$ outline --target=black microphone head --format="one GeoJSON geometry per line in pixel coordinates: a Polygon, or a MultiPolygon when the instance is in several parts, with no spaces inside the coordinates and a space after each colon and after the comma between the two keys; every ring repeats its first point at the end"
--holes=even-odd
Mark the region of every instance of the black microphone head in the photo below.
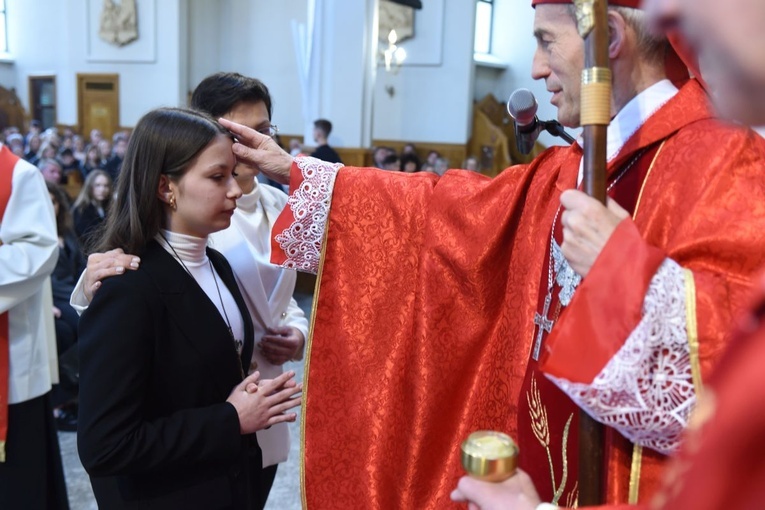
{"type": "Polygon", "coordinates": [[[521,88],[512,93],[507,103],[507,110],[510,115],[518,125],[524,126],[533,122],[537,113],[538,105],[533,93],[529,89],[521,88]]]}

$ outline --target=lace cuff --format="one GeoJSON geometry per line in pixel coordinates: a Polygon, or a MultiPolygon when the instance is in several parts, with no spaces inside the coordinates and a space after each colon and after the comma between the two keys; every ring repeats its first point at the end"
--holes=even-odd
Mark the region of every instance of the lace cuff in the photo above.
{"type": "Polygon", "coordinates": [[[338,170],[344,165],[328,163],[311,157],[297,157],[294,162],[301,174],[295,181],[294,173],[287,205],[292,215],[292,220],[288,227],[274,236],[274,241],[285,257],[280,264],[283,267],[316,274],[319,266],[323,235],[328,217],[333,188],[338,170]]]}
{"type": "Polygon", "coordinates": [[[685,278],[683,269],[672,260],[666,258],[652,279],[643,303],[643,317],[623,346],[589,385],[569,382],[563,379],[547,376],[583,409],[602,423],[615,428],[634,443],[668,454],[677,447],[696,399],[693,381],[690,348],[687,333],[685,278]]]}

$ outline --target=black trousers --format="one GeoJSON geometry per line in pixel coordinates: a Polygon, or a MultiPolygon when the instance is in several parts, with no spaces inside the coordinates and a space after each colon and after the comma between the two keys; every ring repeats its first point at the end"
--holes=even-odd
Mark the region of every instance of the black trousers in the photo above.
{"type": "Polygon", "coordinates": [[[251,438],[253,442],[249,458],[250,481],[248,495],[241,494],[237,497],[242,501],[249,501],[249,504],[243,506],[254,509],[261,510],[265,507],[269,494],[275,478],[278,464],[262,468],[262,450],[256,445],[254,434],[251,438]]]}
{"type": "Polygon", "coordinates": [[[265,506],[276,475],[278,464],[262,468],[260,475],[256,478],[254,491],[257,503],[259,504],[258,508],[263,509],[265,506]]]}
{"type": "Polygon", "coordinates": [[[10,405],[8,411],[8,432],[6,446],[6,462],[0,464],[0,510],[69,510],[65,479],[56,429],[53,418],[49,392],[42,396],[22,403],[10,405]]]}

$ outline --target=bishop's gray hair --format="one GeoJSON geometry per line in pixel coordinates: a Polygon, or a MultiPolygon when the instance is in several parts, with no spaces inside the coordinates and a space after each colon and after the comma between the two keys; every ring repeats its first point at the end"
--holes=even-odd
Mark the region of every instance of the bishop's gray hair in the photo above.
{"type": "MultiPolygon", "coordinates": [[[[609,6],[609,10],[616,12],[624,19],[626,24],[635,32],[639,51],[642,58],[649,62],[657,64],[663,64],[669,45],[668,41],[664,35],[654,33],[649,26],[646,12],[641,9],[619,6],[609,6]]],[[[575,18],[575,7],[571,4],[569,7],[571,15],[575,18]]]]}

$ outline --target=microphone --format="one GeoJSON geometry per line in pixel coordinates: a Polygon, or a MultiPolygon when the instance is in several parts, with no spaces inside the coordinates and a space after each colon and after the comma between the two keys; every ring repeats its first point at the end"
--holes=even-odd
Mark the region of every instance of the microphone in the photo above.
{"type": "Polygon", "coordinates": [[[520,88],[512,93],[507,103],[507,111],[514,121],[515,126],[516,144],[519,151],[523,154],[529,154],[532,150],[542,128],[536,115],[538,108],[538,104],[532,92],[524,88],[520,88]]]}
{"type": "Polygon", "coordinates": [[[507,111],[514,121],[517,148],[523,154],[530,154],[542,130],[544,130],[555,136],[561,137],[569,143],[573,143],[575,139],[566,133],[561,124],[556,121],[540,121],[537,117],[538,104],[532,92],[522,87],[512,93],[507,103],[507,111]]]}

